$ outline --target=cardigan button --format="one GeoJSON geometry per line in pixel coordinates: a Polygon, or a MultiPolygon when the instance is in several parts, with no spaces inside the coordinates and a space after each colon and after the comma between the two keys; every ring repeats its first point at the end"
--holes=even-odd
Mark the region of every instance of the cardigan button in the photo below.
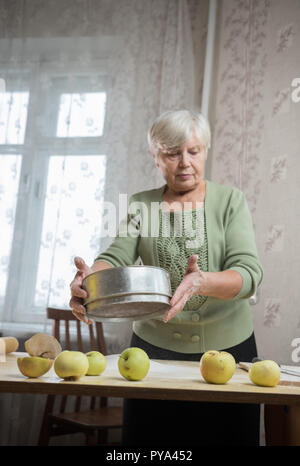
{"type": "Polygon", "coordinates": [[[173,335],[174,339],[178,339],[177,340],[181,339],[182,336],[181,333],[177,332],[174,332],[173,335]]]}
{"type": "Polygon", "coordinates": [[[194,344],[195,343],[199,341],[200,339],[199,335],[195,334],[193,336],[192,334],[191,340],[194,344]]]}
{"type": "Polygon", "coordinates": [[[197,313],[193,313],[191,317],[192,321],[195,322],[199,321],[199,319],[200,319],[198,314],[197,313]]]}

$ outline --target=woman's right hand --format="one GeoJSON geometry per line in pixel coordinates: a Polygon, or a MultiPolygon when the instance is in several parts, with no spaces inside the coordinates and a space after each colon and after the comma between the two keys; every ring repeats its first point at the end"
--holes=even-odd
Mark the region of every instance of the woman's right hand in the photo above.
{"type": "Polygon", "coordinates": [[[69,305],[72,310],[72,312],[78,319],[87,324],[92,324],[92,320],[87,318],[86,314],[86,310],[83,304],[83,302],[88,296],[87,292],[82,288],[82,283],[85,277],[92,273],[94,271],[89,267],[87,266],[83,259],[79,257],[75,257],[74,262],[78,270],[73,280],[70,285],[71,295],[71,299],[69,305]]]}

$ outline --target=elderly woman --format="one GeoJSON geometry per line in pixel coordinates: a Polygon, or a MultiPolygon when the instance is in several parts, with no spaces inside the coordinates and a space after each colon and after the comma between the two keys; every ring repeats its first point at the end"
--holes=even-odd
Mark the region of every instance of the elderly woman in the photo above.
{"type": "MultiPolygon", "coordinates": [[[[228,351],[239,361],[249,361],[257,355],[252,316],[248,300],[256,290],[262,279],[262,269],[258,257],[251,217],[244,194],[235,187],[222,186],[204,178],[205,163],[211,137],[209,123],[202,115],[186,110],[165,112],[155,120],[148,134],[150,152],[166,183],[159,188],[136,193],[129,200],[130,205],[137,202],[147,207],[133,214],[131,209],[126,221],[137,230],[138,234],[125,236],[118,234],[108,249],[98,256],[90,269],[81,258],[74,259],[78,271],[71,285],[72,296],[70,306],[77,317],[88,323],[82,301],[87,296],[81,286],[83,278],[92,272],[112,267],[133,265],[140,256],[144,265],[159,266],[169,271],[173,293],[170,306],[163,317],[133,322],[132,346],[143,348],[152,359],[199,361],[203,353],[211,349],[228,351]],[[159,215],[148,218],[152,202],[159,203],[159,215]],[[155,228],[156,234],[141,234],[145,224],[155,228]]],[[[124,401],[123,445],[259,445],[260,405],[184,402],[160,400],[143,400],[129,399],[124,401]]]]}

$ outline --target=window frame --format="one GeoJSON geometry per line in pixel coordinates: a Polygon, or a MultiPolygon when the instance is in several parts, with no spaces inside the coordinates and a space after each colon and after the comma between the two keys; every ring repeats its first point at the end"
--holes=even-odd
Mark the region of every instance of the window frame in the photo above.
{"type": "MultiPolygon", "coordinates": [[[[93,64],[80,71],[79,63],[73,60],[64,64],[63,70],[53,62],[43,64],[33,63],[25,68],[29,75],[29,100],[24,145],[0,145],[0,153],[12,154],[17,153],[22,155],[22,160],[18,196],[16,208],[14,228],[2,316],[2,322],[21,322],[44,323],[46,318],[45,308],[34,306],[34,296],[36,284],[36,276],[37,272],[41,237],[48,170],[48,162],[51,155],[71,156],[94,155],[103,155],[108,153],[107,128],[107,121],[109,121],[109,106],[113,84],[112,75],[112,60],[106,59],[93,59],[93,64]],[[50,137],[42,134],[41,127],[36,125],[38,111],[45,103],[45,95],[42,84],[45,79],[52,79],[57,76],[70,77],[75,76],[103,76],[106,85],[102,89],[106,94],[106,110],[103,131],[103,135],[90,137],[50,137]]],[[[43,113],[44,121],[47,124],[47,113],[43,113]]],[[[89,92],[89,89],[82,89],[82,92],[89,92]]],[[[59,100],[56,110],[59,111],[59,100]]],[[[67,92],[73,92],[69,87],[67,92]]],[[[19,69],[14,67],[15,72],[19,69]]]]}

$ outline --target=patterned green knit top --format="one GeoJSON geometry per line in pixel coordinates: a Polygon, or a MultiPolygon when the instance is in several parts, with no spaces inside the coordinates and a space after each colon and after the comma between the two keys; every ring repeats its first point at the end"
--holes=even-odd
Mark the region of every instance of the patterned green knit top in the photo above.
{"type": "MultiPolygon", "coordinates": [[[[198,209],[179,211],[168,211],[160,210],[160,220],[159,235],[156,240],[157,255],[159,262],[159,266],[169,271],[172,293],[173,294],[181,282],[185,274],[188,263],[189,255],[198,254],[198,265],[201,271],[208,271],[208,255],[207,238],[205,222],[204,206],[198,209]]],[[[190,297],[182,311],[189,311],[198,310],[208,297],[198,295],[190,297]]]]}

